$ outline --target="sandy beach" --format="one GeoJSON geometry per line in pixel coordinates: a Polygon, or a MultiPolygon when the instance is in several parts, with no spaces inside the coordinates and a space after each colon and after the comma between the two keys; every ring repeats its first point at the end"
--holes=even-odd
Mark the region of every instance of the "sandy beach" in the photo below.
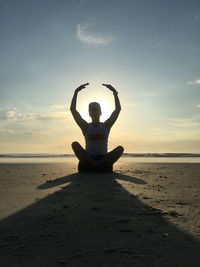
{"type": "Polygon", "coordinates": [[[97,174],[93,173],[77,173],[77,161],[65,162],[67,163],[0,164],[0,267],[37,266],[155,266],[200,266],[200,163],[135,163],[122,161],[114,165],[114,173],[97,174]]]}

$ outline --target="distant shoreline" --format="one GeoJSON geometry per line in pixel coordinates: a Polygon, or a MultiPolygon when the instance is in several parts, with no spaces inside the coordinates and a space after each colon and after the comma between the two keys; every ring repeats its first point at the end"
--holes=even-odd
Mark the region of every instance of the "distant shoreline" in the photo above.
{"type": "MultiPolygon", "coordinates": [[[[61,154],[39,153],[36,154],[32,153],[5,153],[1,154],[0,153],[0,158],[64,158],[75,157],[75,155],[73,154],[61,154]]],[[[180,157],[178,158],[185,157],[191,158],[196,157],[200,157],[200,153],[125,153],[121,156],[124,157],[166,157],[180,157]]]]}

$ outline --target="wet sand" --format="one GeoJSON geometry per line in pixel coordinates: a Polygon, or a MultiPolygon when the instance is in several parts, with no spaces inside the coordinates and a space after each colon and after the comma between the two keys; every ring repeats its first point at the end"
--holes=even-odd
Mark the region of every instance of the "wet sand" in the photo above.
{"type": "Polygon", "coordinates": [[[115,165],[113,174],[107,173],[99,174],[91,173],[78,174],[75,160],[69,163],[21,164],[0,164],[0,266],[30,266],[149,266],[200,266],[200,164],[184,163],[133,163],[124,161],[115,165]]]}

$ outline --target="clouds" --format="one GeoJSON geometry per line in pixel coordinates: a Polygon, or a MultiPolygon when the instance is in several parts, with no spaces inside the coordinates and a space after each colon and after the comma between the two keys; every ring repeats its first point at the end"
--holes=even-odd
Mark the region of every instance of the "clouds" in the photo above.
{"type": "Polygon", "coordinates": [[[200,123],[196,121],[195,121],[192,119],[171,119],[171,121],[170,125],[176,127],[192,128],[200,127],[200,123]]]}
{"type": "Polygon", "coordinates": [[[50,109],[55,110],[62,110],[66,109],[66,105],[52,105],[51,104],[50,109]]]}
{"type": "MultiPolygon", "coordinates": [[[[58,144],[63,144],[63,153],[66,148],[65,144],[66,142],[66,135],[70,144],[70,138],[72,139],[71,135],[73,134],[73,127],[74,123],[71,115],[67,111],[63,111],[64,105],[53,105],[46,108],[45,111],[35,112],[23,112],[17,108],[7,108],[5,107],[0,109],[0,145],[2,153],[13,152],[40,152],[47,151],[51,152],[56,150],[51,146],[55,146],[58,144]]],[[[36,107],[31,107],[33,111],[36,107]]]]}
{"type": "MultiPolygon", "coordinates": [[[[60,111],[48,112],[40,114],[28,113],[18,113],[14,110],[11,110],[7,111],[0,111],[0,120],[7,121],[41,121],[60,120],[64,120],[68,119],[68,116],[69,112],[60,111]]],[[[57,109],[61,108],[60,106],[56,106],[57,109]]],[[[55,108],[54,106],[53,108],[55,108]]]]}
{"type": "Polygon", "coordinates": [[[83,7],[87,2],[87,0],[80,0],[80,2],[78,6],[77,7],[78,9],[83,7]]]}
{"type": "Polygon", "coordinates": [[[76,37],[82,42],[88,45],[92,45],[103,46],[107,45],[112,42],[115,38],[113,36],[105,35],[97,33],[91,32],[90,30],[91,26],[90,23],[86,23],[84,24],[78,24],[77,26],[76,33],[76,37]]]}
{"type": "Polygon", "coordinates": [[[194,81],[188,81],[187,84],[190,85],[200,85],[200,78],[199,78],[194,81]]]}
{"type": "Polygon", "coordinates": [[[1,112],[0,114],[0,118],[1,120],[12,121],[20,120],[31,119],[36,119],[40,117],[40,115],[36,114],[26,114],[18,113],[14,110],[12,110],[5,112],[1,112]]]}

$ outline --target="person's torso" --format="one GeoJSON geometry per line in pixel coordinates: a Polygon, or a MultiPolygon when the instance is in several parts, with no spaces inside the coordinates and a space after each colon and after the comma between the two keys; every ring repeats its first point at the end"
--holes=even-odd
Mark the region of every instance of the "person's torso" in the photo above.
{"type": "Polygon", "coordinates": [[[88,126],[85,135],[84,134],[86,145],[86,151],[87,151],[89,155],[102,155],[107,154],[107,150],[108,136],[109,134],[107,129],[104,123],[100,122],[98,126],[96,128],[92,123],[88,123],[88,126]]]}

